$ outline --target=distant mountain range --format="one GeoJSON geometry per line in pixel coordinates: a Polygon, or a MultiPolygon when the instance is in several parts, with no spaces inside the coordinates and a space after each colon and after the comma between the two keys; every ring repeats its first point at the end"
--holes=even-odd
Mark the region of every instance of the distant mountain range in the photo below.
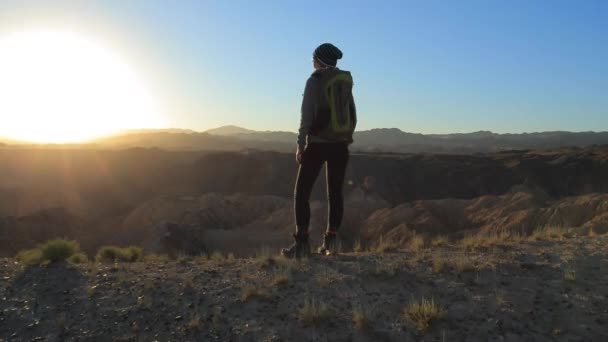
{"type": "MultiPolygon", "coordinates": [[[[404,132],[397,128],[381,128],[368,130],[356,131],[354,138],[353,150],[368,152],[426,152],[449,153],[463,153],[492,152],[508,150],[554,148],[565,147],[581,147],[608,144],[608,132],[575,132],[559,131],[513,134],[500,134],[487,131],[481,131],[469,133],[441,134],[424,134],[404,132]]],[[[205,132],[220,137],[239,139],[243,142],[250,142],[254,145],[260,142],[273,142],[277,144],[288,144],[292,150],[298,135],[292,132],[260,131],[255,131],[235,126],[225,126],[205,132]]]]}
{"type": "MultiPolygon", "coordinates": [[[[488,131],[481,131],[469,133],[443,134],[430,134],[408,133],[396,128],[381,128],[368,130],[356,131],[351,150],[361,152],[404,153],[448,153],[452,154],[494,152],[508,150],[537,149],[568,147],[582,147],[608,144],[608,132],[575,132],[559,131],[513,134],[499,134],[488,131]]],[[[297,136],[295,132],[275,131],[257,131],[231,125],[220,127],[202,132],[182,129],[154,129],[130,130],[108,137],[95,140],[88,144],[70,145],[66,147],[127,148],[139,147],[189,151],[198,150],[233,150],[254,149],[278,151],[294,151],[297,136]]]]}

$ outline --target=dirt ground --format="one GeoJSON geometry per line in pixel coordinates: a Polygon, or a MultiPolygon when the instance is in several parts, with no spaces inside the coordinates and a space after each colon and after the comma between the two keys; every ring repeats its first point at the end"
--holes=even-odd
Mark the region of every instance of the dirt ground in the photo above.
{"type": "Polygon", "coordinates": [[[0,259],[0,341],[383,341],[608,341],[608,234],[589,237],[573,237],[560,241],[542,241],[502,244],[470,250],[451,244],[408,251],[347,253],[329,257],[317,256],[298,263],[269,255],[246,259],[197,258],[166,262],[70,265],[66,264],[26,267],[11,259],[0,259]],[[406,311],[406,306],[423,298],[434,301],[438,311],[431,318],[427,328],[421,328],[406,311]]]}

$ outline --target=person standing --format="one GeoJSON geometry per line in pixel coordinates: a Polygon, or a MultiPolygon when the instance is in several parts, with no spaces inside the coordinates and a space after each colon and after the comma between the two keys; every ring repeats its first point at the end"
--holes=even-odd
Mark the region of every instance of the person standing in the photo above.
{"type": "Polygon", "coordinates": [[[353,141],[353,135],[357,121],[356,109],[352,93],[353,81],[350,72],[337,68],[337,61],[343,57],[342,51],[331,43],[323,43],[314,50],[312,59],[314,71],[306,83],[301,109],[301,117],[297,145],[296,159],[299,165],[294,193],[294,203],[296,231],[293,235],[294,243],[289,247],[282,249],[281,254],[289,258],[309,257],[311,253],[309,241],[310,207],[310,196],[315,182],[322,167],[326,164],[327,195],[328,199],[328,222],[322,245],[317,249],[320,255],[330,255],[336,252],[337,233],[342,221],[344,209],[343,190],[344,179],[349,157],[348,147],[353,141]]]}

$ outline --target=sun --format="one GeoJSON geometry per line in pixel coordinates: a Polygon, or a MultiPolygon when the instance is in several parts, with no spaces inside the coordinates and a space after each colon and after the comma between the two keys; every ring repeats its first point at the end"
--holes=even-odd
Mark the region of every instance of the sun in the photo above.
{"type": "Polygon", "coordinates": [[[119,130],[133,128],[158,128],[164,126],[164,121],[154,100],[129,66],[117,53],[78,34],[71,32],[41,30],[0,35],[0,136],[26,141],[55,143],[80,142],[113,133],[119,130]]]}

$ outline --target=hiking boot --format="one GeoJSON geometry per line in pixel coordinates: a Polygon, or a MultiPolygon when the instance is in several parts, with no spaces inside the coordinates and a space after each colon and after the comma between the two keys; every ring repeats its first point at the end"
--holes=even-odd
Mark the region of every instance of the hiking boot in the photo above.
{"type": "Polygon", "coordinates": [[[323,243],[318,249],[318,253],[321,255],[330,255],[337,254],[337,241],[336,236],[337,236],[336,232],[330,231],[329,231],[325,233],[323,243]]]}
{"type": "Polygon", "coordinates": [[[293,259],[294,258],[299,259],[304,257],[305,258],[310,257],[311,253],[310,247],[308,239],[308,234],[297,236],[299,235],[293,234],[294,242],[291,246],[287,248],[283,248],[281,251],[281,255],[287,258],[293,259]]]}

